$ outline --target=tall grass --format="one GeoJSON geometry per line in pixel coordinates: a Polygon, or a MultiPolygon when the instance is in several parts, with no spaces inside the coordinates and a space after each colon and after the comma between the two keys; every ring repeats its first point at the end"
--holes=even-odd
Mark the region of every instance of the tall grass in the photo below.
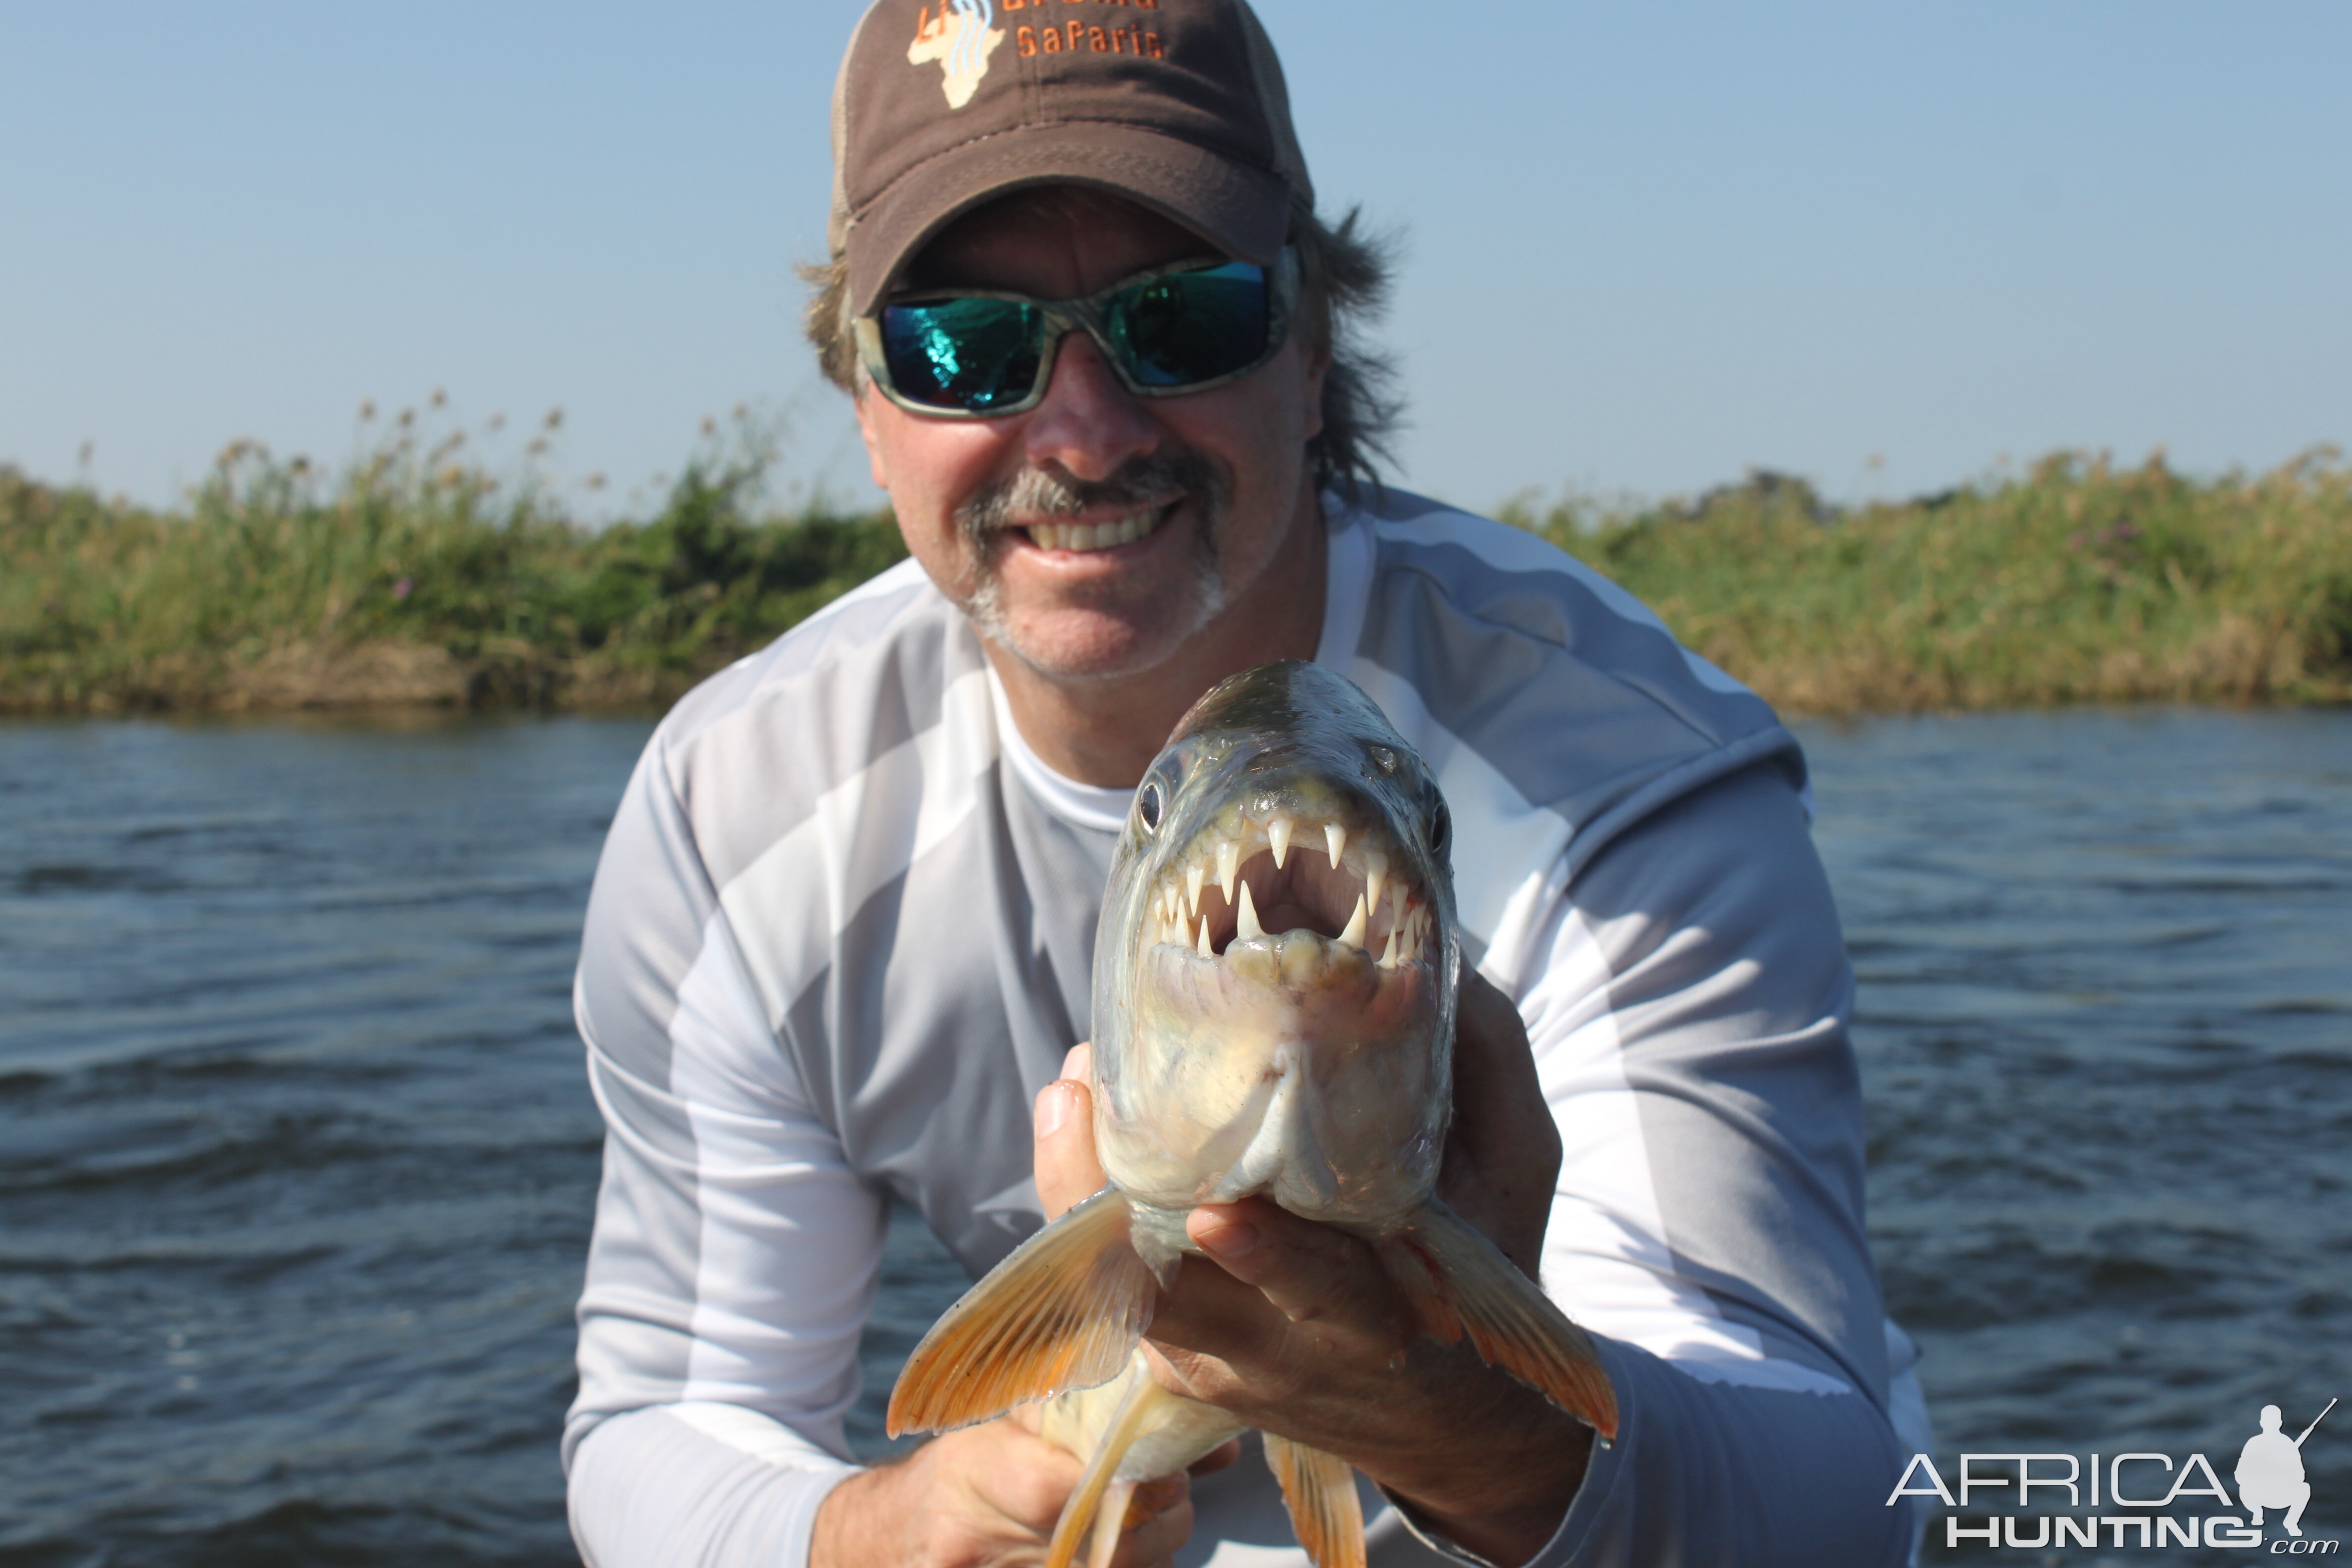
{"type": "Polygon", "coordinates": [[[2121,468],[2103,456],[2054,454],[2023,473],[1904,502],[1832,510],[1802,482],[1764,473],[1687,504],[1618,510],[1579,501],[1505,509],[1507,517],[1549,538],[1651,604],[1686,643],[1787,710],[1824,713],[2162,700],[2252,703],[2352,700],[2352,472],[2334,449],[2321,449],[2268,473],[2192,479],[2156,458],[2121,468]]]}
{"type": "MultiPolygon", "coordinates": [[[[426,444],[404,420],[384,445],[335,474],[236,444],[180,510],[155,512],[0,470],[0,711],[107,711],[397,702],[599,707],[657,705],[905,554],[888,514],[776,513],[761,499],[772,449],[742,431],[699,452],[654,518],[594,531],[574,524],[533,476],[502,479],[456,460],[459,439],[426,444]]],[[[2074,453],[1937,496],[1838,510],[1801,482],[1762,474],[1687,503],[1613,508],[1579,500],[1506,507],[1504,516],[1554,541],[1647,600],[1691,646],[1792,711],[1839,712],[2149,700],[2290,702],[2352,700],[2352,470],[2330,449],[2259,476],[2184,477],[2156,458],[2135,468],[2074,453]]]]}
{"type": "Polygon", "coordinates": [[[758,514],[769,452],[752,439],[699,453],[652,521],[591,531],[570,521],[532,477],[508,482],[451,459],[451,440],[425,447],[405,421],[393,440],[336,476],[242,442],[228,447],[182,512],[162,513],[101,501],[87,489],[46,488],[0,468],[0,710],[110,710],[394,702],[618,706],[659,703],[905,554],[888,516],[758,514]]]}

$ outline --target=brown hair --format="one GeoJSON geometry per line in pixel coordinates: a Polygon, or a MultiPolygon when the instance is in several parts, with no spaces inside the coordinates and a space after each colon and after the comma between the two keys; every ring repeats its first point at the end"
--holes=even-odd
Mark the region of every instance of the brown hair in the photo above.
{"type": "MultiPolygon", "coordinates": [[[[1394,373],[1389,359],[1361,342],[1361,327],[1385,305],[1391,273],[1391,245],[1365,230],[1360,208],[1349,211],[1336,226],[1327,225],[1308,210],[1294,209],[1289,240],[1298,252],[1301,276],[1297,321],[1312,343],[1331,354],[1322,395],[1322,430],[1307,444],[1318,488],[1332,488],[1354,501],[1366,487],[1379,488],[1378,462],[1394,460],[1390,442],[1401,420],[1402,404],[1393,392],[1394,373]]],[[[827,264],[803,266],[801,275],[814,289],[803,322],[825,378],[856,396],[862,373],[849,305],[849,270],[845,258],[836,254],[827,264]]],[[[1068,187],[1066,196],[1083,202],[1094,195],[1083,187],[1068,187]]]]}

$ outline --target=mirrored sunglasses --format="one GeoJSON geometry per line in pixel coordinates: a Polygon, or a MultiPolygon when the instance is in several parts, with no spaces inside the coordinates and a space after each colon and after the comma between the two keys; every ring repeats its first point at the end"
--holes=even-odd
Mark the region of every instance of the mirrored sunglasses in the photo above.
{"type": "Polygon", "coordinates": [[[895,405],[927,415],[969,417],[1006,416],[1029,410],[1044,399],[1060,339],[1077,329],[1092,337],[1121,385],[1139,396],[1165,396],[1205,390],[1247,374],[1269,360],[1283,342],[1298,287],[1296,251],[1286,247],[1271,268],[1247,262],[1192,263],[1146,272],[1081,299],[1051,301],[992,291],[939,291],[892,300],[856,323],[861,356],[875,384],[895,405]]]}

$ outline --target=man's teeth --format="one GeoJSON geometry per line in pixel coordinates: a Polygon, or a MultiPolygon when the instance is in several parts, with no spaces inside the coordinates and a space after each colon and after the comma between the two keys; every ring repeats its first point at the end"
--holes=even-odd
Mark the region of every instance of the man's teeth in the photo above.
{"type": "MultiPolygon", "coordinates": [[[[1295,820],[1276,815],[1261,823],[1238,818],[1233,829],[1210,836],[1167,872],[1145,902],[1150,942],[1176,943],[1208,960],[1218,959],[1211,930],[1219,914],[1203,907],[1205,890],[1213,882],[1233,914],[1232,941],[1242,942],[1267,936],[1250,883],[1240,875],[1244,861],[1264,849],[1281,869],[1298,829],[1295,820]]],[[[1322,828],[1332,868],[1358,878],[1360,887],[1344,927],[1332,942],[1336,947],[1377,953],[1380,968],[1434,958],[1435,923],[1432,910],[1405,877],[1390,875],[1388,854],[1331,823],[1322,828]]]]}
{"type": "Polygon", "coordinates": [[[1100,524],[1036,524],[1024,529],[1038,548],[1082,552],[1103,550],[1135,542],[1151,531],[1160,518],[1160,510],[1153,509],[1100,524]]]}

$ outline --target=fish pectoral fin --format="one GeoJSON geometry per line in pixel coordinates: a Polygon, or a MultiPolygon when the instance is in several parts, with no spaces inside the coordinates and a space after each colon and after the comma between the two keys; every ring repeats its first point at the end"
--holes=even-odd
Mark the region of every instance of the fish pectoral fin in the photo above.
{"type": "Polygon", "coordinates": [[[1071,1568],[1081,1539],[1087,1537],[1092,1523],[1087,1568],[1104,1568],[1115,1552],[1131,1494],[1140,1477],[1121,1477],[1119,1466],[1138,1438],[1150,1427],[1162,1403],[1174,1398],[1160,1387],[1139,1355],[1130,1357],[1126,1390],[1105,1426],[1103,1436],[1060,1514],[1048,1549],[1045,1568],[1071,1568]]]}
{"type": "Polygon", "coordinates": [[[992,1417],[1020,1404],[1104,1383],[1119,1372],[1150,1321],[1157,1298],[1152,1276],[1129,1244],[1129,1204],[1116,1189],[1106,1187],[1028,1239],[966,1293],[929,1331],[907,1362],[892,1394],[886,1424],[888,1435],[950,1429],[992,1417]]]}
{"type": "Polygon", "coordinates": [[[1614,1438],[1619,1415],[1612,1384],[1588,1336],[1484,1236],[1433,1197],[1402,1230],[1376,1244],[1381,1258],[1416,1310],[1423,1330],[1444,1343],[1454,1343],[1466,1334],[1480,1358],[1533,1388],[1607,1439],[1614,1438]]]}
{"type": "Polygon", "coordinates": [[[1351,1467],[1333,1456],[1267,1431],[1264,1436],[1266,1459],[1278,1481],[1298,1542],[1318,1568],[1365,1568],[1366,1552],[1362,1515],[1351,1467]]]}

